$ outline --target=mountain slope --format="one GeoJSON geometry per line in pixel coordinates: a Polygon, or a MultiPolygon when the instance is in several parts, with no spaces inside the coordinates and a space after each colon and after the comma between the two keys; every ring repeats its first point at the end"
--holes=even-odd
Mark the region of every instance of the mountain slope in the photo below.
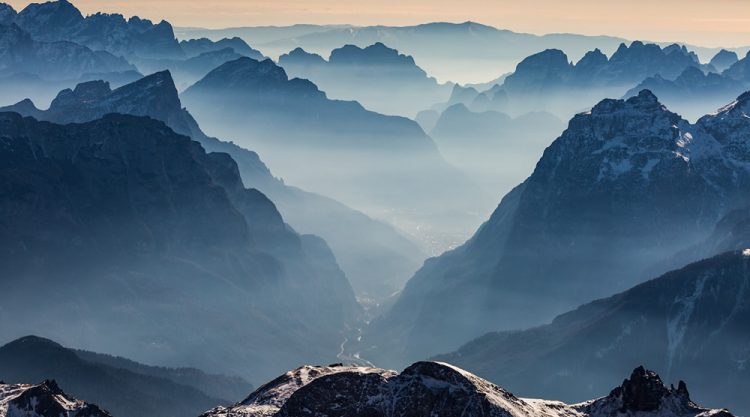
{"type": "Polygon", "coordinates": [[[371,360],[408,359],[455,349],[460,343],[488,331],[521,328],[540,324],[581,303],[626,289],[666,270],[653,267],[681,250],[704,240],[720,218],[732,210],[749,206],[750,156],[747,134],[750,130],[750,95],[741,96],[733,105],[692,125],[661,105],[652,93],[643,90],[638,96],[625,100],[604,100],[590,111],[573,117],[567,130],[544,153],[531,177],[505,196],[491,217],[464,246],[430,261],[410,280],[396,305],[384,318],[373,322],[362,347],[364,356],[371,360]]]}
{"type": "Polygon", "coordinates": [[[618,387],[605,397],[579,404],[569,405],[555,401],[518,398],[511,393],[466,371],[444,363],[420,362],[407,367],[401,374],[383,369],[335,365],[324,367],[305,366],[289,372],[263,386],[242,402],[230,408],[220,407],[207,412],[201,417],[256,416],[346,416],[355,417],[406,416],[425,417],[460,416],[562,417],[566,416],[601,417],[616,415],[635,416],[698,416],[717,415],[725,417],[732,416],[727,410],[709,410],[692,403],[684,381],[675,389],[666,387],[655,373],[638,368],[618,387]]]}
{"type": "Polygon", "coordinates": [[[749,359],[747,322],[750,318],[750,256],[750,252],[737,251],[724,254],[685,267],[606,299],[597,300],[558,317],[548,325],[522,331],[490,333],[465,345],[454,353],[440,356],[440,360],[449,360],[491,380],[508,384],[509,388],[527,395],[573,401],[605,394],[604,385],[617,378],[634,361],[643,361],[668,377],[677,376],[692,381],[693,394],[704,403],[729,407],[742,416],[750,410],[750,403],[744,394],[750,387],[750,377],[744,364],[749,359]]]}
{"type": "Polygon", "coordinates": [[[186,135],[199,142],[210,152],[226,152],[236,161],[244,183],[263,192],[276,204],[286,221],[299,231],[321,236],[330,244],[341,266],[360,296],[380,298],[388,296],[399,290],[410,276],[418,269],[425,256],[417,247],[387,224],[375,220],[332,199],[289,186],[274,177],[256,153],[205,135],[188,111],[182,108],[174,83],[168,72],[159,72],[112,91],[103,81],[80,84],[74,89],[61,91],[48,110],[40,112],[32,103],[25,101],[3,109],[44,120],[63,123],[91,121],[112,112],[151,117],[163,121],[178,133],[186,135]]]}
{"type": "Polygon", "coordinates": [[[0,177],[2,181],[0,258],[6,270],[0,320],[8,338],[34,332],[89,350],[104,351],[149,363],[186,365],[259,379],[286,364],[308,357],[318,360],[335,357],[343,333],[362,313],[349,284],[324,241],[314,236],[297,234],[287,226],[273,204],[259,191],[244,188],[235,162],[227,154],[205,152],[200,145],[150,118],[112,114],[91,122],[61,126],[4,112],[0,118],[0,177]],[[38,306],[29,312],[30,303],[38,306]]]}
{"type": "MultiPolygon", "coordinates": [[[[9,343],[0,348],[0,374],[6,383],[18,383],[52,378],[62,385],[75,397],[91,401],[122,417],[135,416],[151,417],[162,416],[179,416],[195,414],[220,402],[229,404],[236,400],[229,397],[211,397],[192,384],[191,377],[205,378],[210,377],[197,370],[175,369],[173,374],[192,372],[176,378],[166,378],[162,376],[153,375],[148,371],[159,369],[140,365],[136,371],[85,360],[79,353],[48,340],[30,336],[9,343]]],[[[246,388],[249,384],[240,380],[234,380],[237,384],[231,391],[246,388]]]]}
{"type": "Polygon", "coordinates": [[[476,211],[487,208],[486,196],[457,170],[446,163],[437,150],[434,143],[415,122],[405,118],[386,116],[368,111],[356,102],[330,100],[309,80],[289,79],[284,70],[269,60],[259,62],[246,57],[223,65],[181,94],[182,100],[205,128],[260,152],[277,173],[302,188],[327,195],[376,217],[387,219],[410,232],[458,228],[463,233],[478,222],[476,211]]]}

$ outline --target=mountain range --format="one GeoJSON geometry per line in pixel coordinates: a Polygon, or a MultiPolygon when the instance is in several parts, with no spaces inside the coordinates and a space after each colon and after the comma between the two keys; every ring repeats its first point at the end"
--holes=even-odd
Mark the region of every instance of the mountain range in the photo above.
{"type": "Polygon", "coordinates": [[[367,108],[380,113],[413,117],[420,111],[437,102],[445,101],[450,93],[451,86],[447,84],[439,84],[415,63],[412,57],[401,54],[396,50],[378,42],[364,48],[348,45],[332,50],[327,61],[318,55],[308,53],[299,47],[279,57],[278,63],[292,77],[308,79],[312,81],[333,98],[357,101],[367,108]]]}
{"type": "MultiPolygon", "coordinates": [[[[645,79],[637,86],[626,93],[626,97],[632,96],[642,89],[649,89],[659,96],[666,104],[692,120],[696,119],[708,112],[714,111],[743,92],[750,88],[750,54],[739,61],[734,54],[734,59],[730,59],[719,66],[727,68],[720,72],[704,72],[692,67],[686,68],[677,78],[670,78],[657,75],[645,79]]],[[[721,59],[720,54],[714,58],[721,59]]]]}
{"type": "Polygon", "coordinates": [[[727,409],[708,410],[699,406],[691,400],[686,383],[680,382],[677,389],[666,387],[658,375],[641,367],[635,369],[629,378],[603,398],[570,405],[555,401],[520,398],[510,392],[459,368],[444,363],[432,362],[417,362],[400,373],[389,370],[341,365],[319,366],[305,366],[286,373],[255,391],[248,398],[232,407],[219,407],[204,413],[201,417],[309,416],[328,417],[338,416],[359,417],[412,416],[450,417],[456,416],[498,417],[502,416],[521,417],[602,417],[618,415],[629,416],[717,416],[728,417],[732,415],[727,409]]]}
{"type": "MultiPolygon", "coordinates": [[[[205,129],[259,152],[269,164],[289,182],[308,190],[332,197],[371,216],[386,220],[431,245],[438,239],[428,233],[432,230],[456,230],[456,237],[448,236],[456,243],[464,239],[466,230],[479,222],[478,212],[490,210],[491,204],[480,188],[443,159],[434,143],[414,121],[401,117],[387,116],[369,111],[356,102],[331,100],[310,81],[296,78],[290,80],[284,69],[269,60],[260,61],[242,58],[218,67],[182,94],[181,99],[205,129]]],[[[437,249],[428,248],[430,252],[445,249],[442,243],[437,249]]]]}
{"type": "Polygon", "coordinates": [[[50,340],[29,336],[11,342],[0,348],[0,374],[6,383],[23,383],[29,381],[52,379],[66,388],[73,397],[85,399],[107,409],[116,416],[129,417],[141,416],[146,417],[195,415],[220,403],[232,404],[251,388],[250,384],[240,378],[206,374],[196,369],[180,368],[173,369],[148,366],[120,358],[66,348],[50,340]]]}
{"type": "Polygon", "coordinates": [[[165,21],[155,24],[148,20],[135,17],[126,20],[122,15],[97,13],[84,17],[74,5],[66,0],[59,0],[42,3],[31,3],[14,16],[13,22],[32,36],[35,40],[48,42],[61,41],[72,42],[99,51],[103,50],[128,59],[135,58],[177,58],[184,57],[184,52],[175,38],[172,26],[165,21]]]}
{"type": "Polygon", "coordinates": [[[362,312],[349,283],[322,238],[298,234],[287,225],[271,201],[257,190],[244,188],[236,163],[225,153],[208,153],[196,142],[171,130],[164,123],[145,117],[111,114],[90,122],[60,125],[22,117],[15,113],[1,113],[0,118],[0,164],[3,181],[0,200],[2,240],[0,254],[5,270],[2,279],[0,322],[6,337],[19,337],[29,333],[44,334],[64,344],[129,357],[142,362],[210,369],[256,381],[304,358],[316,361],[335,357],[346,327],[355,323],[362,312]]]}
{"type": "Polygon", "coordinates": [[[415,357],[453,350],[464,341],[489,331],[517,329],[542,324],[554,316],[590,300],[616,293],[676,266],[665,265],[663,260],[706,239],[717,222],[728,213],[748,206],[750,175],[750,151],[746,137],[750,124],[750,94],[745,94],[716,114],[704,116],[694,126],[666,108],[647,90],[628,100],[605,100],[571,120],[566,131],[547,148],[530,177],[505,196],[491,217],[464,246],[429,260],[409,282],[391,311],[372,323],[361,347],[364,356],[381,363],[402,363],[415,357]]]}
{"type": "Polygon", "coordinates": [[[548,49],[524,58],[516,67],[515,71],[504,78],[503,83],[479,94],[472,104],[472,108],[478,110],[494,109],[516,115],[532,111],[548,111],[559,117],[567,119],[576,113],[589,108],[595,103],[607,97],[619,97],[648,77],[657,76],[667,79],[674,79],[688,68],[694,67],[704,71],[716,70],[710,66],[702,64],[696,54],[685,47],[673,44],[663,48],[657,45],[635,41],[628,46],[623,42],[609,57],[598,49],[589,51],[573,65],[561,49],[548,49]]]}
{"type": "Polygon", "coordinates": [[[389,296],[402,288],[407,279],[417,270],[426,255],[412,242],[385,223],[377,221],[330,198],[293,187],[274,177],[271,172],[256,153],[206,135],[187,110],[183,108],[170,73],[165,71],[153,74],[130,84],[113,90],[104,82],[98,81],[79,84],[73,90],[67,89],[60,92],[47,110],[41,111],[29,99],[1,109],[61,124],[92,121],[112,112],[150,117],[164,122],[178,133],[190,136],[210,152],[225,152],[236,161],[244,184],[262,191],[277,205],[284,218],[297,230],[321,236],[330,244],[340,264],[359,296],[366,298],[381,298],[389,296]],[[360,239],[364,234],[369,239],[360,239]]]}
{"type": "Polygon", "coordinates": [[[750,410],[750,402],[742,393],[750,389],[750,377],[745,365],[749,359],[747,323],[750,313],[750,250],[727,253],[689,265],[611,297],[594,301],[555,318],[550,324],[526,330],[491,333],[468,343],[455,352],[437,358],[456,364],[493,381],[507,383],[509,388],[526,395],[573,401],[606,394],[604,388],[608,382],[616,379],[634,361],[643,361],[669,378],[677,375],[691,381],[694,396],[710,404],[727,406],[742,416],[750,410]]]}
{"type": "Polygon", "coordinates": [[[2,99],[8,103],[29,97],[42,101],[49,101],[56,91],[68,83],[84,81],[96,78],[110,80],[113,84],[128,82],[141,76],[135,67],[122,58],[103,51],[94,51],[84,46],[69,42],[59,41],[45,42],[35,40],[26,32],[11,21],[4,23],[0,20],[0,87],[3,91],[2,99]]]}
{"type": "Polygon", "coordinates": [[[561,120],[548,112],[532,112],[516,117],[495,110],[473,111],[456,99],[458,103],[450,106],[440,113],[428,134],[434,139],[442,155],[450,162],[469,175],[494,195],[506,193],[529,175],[540,155],[551,142],[550,138],[557,137],[566,128],[561,120]]]}
{"type": "MultiPolygon", "coordinates": [[[[267,55],[275,58],[297,47],[325,57],[333,50],[347,44],[355,45],[361,48],[380,42],[405,54],[413,56],[419,66],[442,82],[477,83],[493,79],[514,69],[517,63],[532,54],[552,48],[563,50],[573,60],[578,60],[588,52],[597,48],[607,55],[614,53],[621,43],[630,41],[621,38],[606,36],[589,36],[563,33],[539,35],[504,30],[474,22],[454,23],[435,22],[418,25],[398,27],[391,26],[307,25],[229,28],[225,29],[179,28],[175,31],[180,39],[204,37],[216,40],[226,37],[238,36],[253,44],[267,55]]],[[[720,48],[704,48],[696,46],[687,46],[707,61],[718,52],[720,48]]],[[[731,50],[744,55],[750,48],[744,47],[731,50]]]]}

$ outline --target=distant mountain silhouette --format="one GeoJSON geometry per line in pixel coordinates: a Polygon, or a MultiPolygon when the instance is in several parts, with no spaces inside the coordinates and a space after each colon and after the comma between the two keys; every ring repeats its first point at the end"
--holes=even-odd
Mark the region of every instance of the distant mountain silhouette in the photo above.
{"type": "Polygon", "coordinates": [[[421,110],[435,103],[446,100],[450,92],[450,85],[439,84],[419,67],[412,57],[401,54],[396,50],[379,42],[364,48],[348,45],[332,50],[328,62],[318,55],[309,54],[300,48],[279,57],[279,63],[290,76],[308,79],[314,82],[330,96],[334,98],[356,100],[368,109],[387,114],[394,114],[411,117],[421,110]]]}
{"type": "Polygon", "coordinates": [[[491,206],[477,186],[468,181],[464,175],[444,161],[433,142],[414,121],[405,118],[386,116],[366,110],[357,102],[331,100],[309,80],[289,79],[284,70],[269,60],[259,62],[246,57],[222,65],[183,93],[182,100],[205,128],[260,152],[279,174],[305,189],[322,193],[368,213],[383,216],[398,216],[396,223],[422,223],[422,229],[447,221],[469,225],[478,221],[470,213],[491,206]],[[426,216],[413,217],[417,211],[435,218],[424,225],[426,216]]]}
{"type": "Polygon", "coordinates": [[[696,54],[685,47],[674,44],[664,48],[657,45],[634,41],[628,46],[623,43],[609,58],[599,48],[588,52],[574,65],[562,50],[550,49],[527,57],[517,65],[515,72],[505,78],[503,84],[487,91],[477,98],[476,109],[491,109],[519,114],[531,111],[549,111],[560,117],[569,117],[575,113],[591,107],[595,103],[608,96],[620,96],[648,77],[659,76],[665,79],[674,79],[688,68],[712,69],[701,64],[696,54]]]}
{"type": "Polygon", "coordinates": [[[629,100],[603,100],[589,112],[574,116],[565,132],[544,153],[531,176],[505,196],[491,217],[464,246],[431,260],[411,279],[390,313],[373,322],[362,346],[382,346],[385,340],[391,341],[385,348],[362,354],[377,361],[395,357],[407,362],[413,357],[455,349],[459,343],[487,331],[521,328],[539,324],[564,311],[589,300],[626,289],[665,270],[654,271],[653,266],[681,250],[705,240],[718,220],[732,210],[750,206],[748,187],[750,183],[750,152],[746,138],[750,123],[747,117],[750,95],[746,94],[717,114],[705,116],[695,126],[665,108],[651,92],[644,91],[629,100]]]}
{"type": "Polygon", "coordinates": [[[118,72],[134,70],[135,68],[123,59],[106,52],[100,51],[95,52],[88,48],[73,43],[56,41],[48,42],[38,41],[25,31],[14,23],[0,26],[0,78],[18,74],[33,74],[49,80],[65,80],[78,79],[87,73],[96,72],[118,72]]]}
{"type": "MultiPolygon", "coordinates": [[[[430,136],[435,140],[442,154],[451,162],[469,174],[494,194],[505,193],[525,178],[551,140],[562,132],[565,126],[561,120],[546,112],[532,112],[513,118],[504,113],[492,110],[475,112],[470,110],[464,104],[460,103],[451,106],[441,113],[430,132],[430,136]]],[[[454,100],[461,101],[456,95],[454,89],[454,100]]]]}
{"type": "Polygon", "coordinates": [[[659,96],[666,105],[691,119],[696,119],[706,113],[717,109],[750,88],[750,79],[744,82],[727,76],[711,72],[707,74],[695,67],[690,67],[673,80],[666,79],[658,75],[646,79],[637,86],[626,93],[626,97],[633,96],[643,89],[649,89],[659,96]]]}
{"type": "Polygon", "coordinates": [[[206,38],[184,40],[180,41],[180,46],[189,59],[209,52],[214,52],[230,48],[240,55],[259,60],[264,58],[261,52],[251,47],[244,41],[236,36],[232,38],[224,38],[214,42],[206,38]]]}
{"type": "Polygon", "coordinates": [[[129,58],[171,58],[184,57],[184,53],[174,36],[172,26],[165,21],[155,24],[148,20],[135,17],[126,20],[122,15],[97,13],[84,17],[74,5],[66,0],[56,0],[43,3],[31,3],[18,13],[13,20],[17,25],[30,34],[35,40],[48,42],[59,41],[70,41],[97,50],[107,51],[118,56],[129,58]]]}
{"type": "Polygon", "coordinates": [[[723,49],[713,57],[709,63],[717,72],[722,72],[730,67],[736,63],[739,59],[737,53],[733,51],[728,51],[723,49]]]}
{"type": "Polygon", "coordinates": [[[65,387],[69,394],[97,404],[118,416],[141,416],[145,417],[194,415],[219,402],[230,404],[237,400],[231,397],[212,397],[201,390],[200,384],[213,379],[227,385],[227,390],[222,394],[233,394],[240,389],[249,389],[250,385],[242,379],[207,375],[195,369],[175,369],[151,367],[131,362],[132,366],[114,366],[86,359],[87,356],[98,356],[89,352],[78,352],[64,347],[50,340],[29,335],[0,347],[0,373],[6,383],[26,383],[40,380],[53,379],[65,387]]]}
{"type": "Polygon", "coordinates": [[[750,410],[750,402],[744,394],[750,387],[750,379],[742,366],[748,356],[746,324],[750,317],[748,284],[750,280],[750,256],[739,251],[728,253],[684,267],[612,297],[595,301],[559,316],[550,324],[528,330],[491,333],[466,344],[454,353],[440,356],[436,360],[449,361],[525,395],[575,402],[606,394],[606,386],[634,363],[646,363],[669,378],[677,377],[691,381],[692,396],[714,405],[722,404],[742,416],[750,410]]]}
{"type": "MultiPolygon", "coordinates": [[[[376,26],[354,27],[350,25],[297,25],[282,27],[247,27],[223,29],[178,28],[181,38],[207,37],[212,39],[239,36],[273,57],[279,56],[299,47],[311,53],[326,56],[333,50],[347,44],[355,45],[361,48],[380,42],[405,54],[413,56],[422,68],[443,82],[476,83],[494,79],[499,75],[512,71],[519,62],[530,55],[548,49],[561,49],[573,61],[577,61],[588,52],[597,48],[607,55],[614,54],[621,43],[630,43],[629,40],[608,36],[588,36],[577,34],[556,34],[538,35],[515,32],[471,22],[457,23],[435,22],[412,26],[376,26]]],[[[690,49],[696,51],[706,63],[721,49],[686,45],[690,49]]],[[[748,46],[731,49],[744,55],[748,46]]],[[[659,44],[663,47],[669,44],[659,44]]]]}
{"type": "Polygon", "coordinates": [[[4,192],[0,194],[2,242],[0,257],[4,266],[3,283],[10,289],[0,294],[3,309],[0,320],[7,338],[35,332],[89,350],[103,351],[150,363],[188,365],[260,380],[304,358],[317,361],[335,358],[346,326],[357,320],[361,311],[348,281],[322,238],[298,234],[287,226],[271,201],[258,191],[244,188],[236,163],[225,153],[208,153],[196,142],[174,132],[163,123],[150,118],[113,114],[91,122],[61,125],[24,118],[14,113],[0,114],[0,163],[4,192]]]}

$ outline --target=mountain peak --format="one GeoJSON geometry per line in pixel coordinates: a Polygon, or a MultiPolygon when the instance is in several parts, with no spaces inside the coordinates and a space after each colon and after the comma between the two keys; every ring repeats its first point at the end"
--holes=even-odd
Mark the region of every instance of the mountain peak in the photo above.
{"type": "Polygon", "coordinates": [[[11,5],[4,3],[0,3],[0,25],[6,25],[12,23],[13,19],[16,17],[17,13],[15,9],[11,5]]]}
{"type": "Polygon", "coordinates": [[[38,385],[10,385],[0,384],[0,402],[7,411],[7,415],[20,415],[32,417],[84,416],[91,417],[112,417],[109,413],[92,404],[86,403],[69,396],[60,388],[55,380],[46,380],[38,385]]]}
{"type": "Polygon", "coordinates": [[[25,336],[10,342],[0,348],[1,349],[12,349],[35,350],[41,347],[47,348],[64,349],[61,345],[49,339],[33,335],[25,336]]]}
{"type": "Polygon", "coordinates": [[[621,399],[622,403],[621,412],[634,411],[655,411],[659,408],[663,399],[668,396],[672,395],[676,395],[678,399],[686,404],[689,403],[690,399],[685,383],[681,380],[677,390],[667,388],[662,381],[658,374],[650,370],[646,370],[643,366],[639,366],[632,373],[629,379],[626,379],[621,386],[616,388],[610,393],[609,397],[621,399]]]}
{"type": "Polygon", "coordinates": [[[639,92],[637,96],[631,97],[627,102],[634,105],[641,106],[646,106],[650,107],[657,106],[662,106],[655,94],[653,94],[649,89],[644,89],[639,92]]]}

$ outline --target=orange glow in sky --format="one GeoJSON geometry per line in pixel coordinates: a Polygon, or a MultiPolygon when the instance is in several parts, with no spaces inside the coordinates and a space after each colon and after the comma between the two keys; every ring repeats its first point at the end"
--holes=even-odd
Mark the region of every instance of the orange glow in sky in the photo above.
{"type": "MultiPolygon", "coordinates": [[[[750,0],[527,0],[521,1],[497,0],[267,0],[72,0],[86,14],[98,11],[122,13],[127,16],[136,15],[154,20],[166,19],[176,26],[192,26],[214,28],[239,26],[286,25],[297,23],[348,23],[358,25],[406,25],[436,21],[461,22],[470,20],[510,30],[540,34],[558,32],[590,34],[604,34],[629,38],[658,41],[677,41],[706,46],[741,46],[750,44],[750,0]]],[[[19,9],[24,7],[29,1],[9,0],[10,4],[19,9]]]]}

